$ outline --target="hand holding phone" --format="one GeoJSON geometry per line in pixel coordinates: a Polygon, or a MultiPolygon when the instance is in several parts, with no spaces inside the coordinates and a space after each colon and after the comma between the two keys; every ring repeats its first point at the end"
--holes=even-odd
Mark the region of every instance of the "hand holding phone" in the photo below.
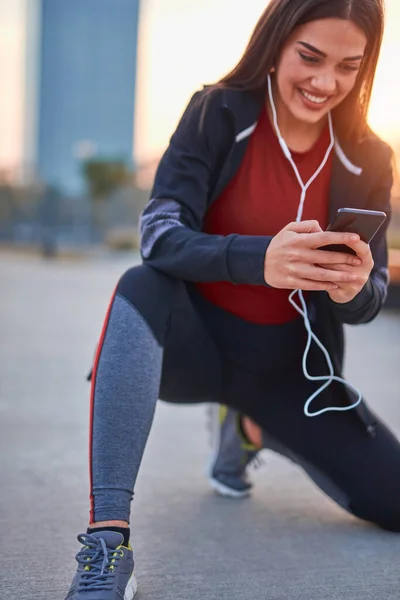
{"type": "MultiPolygon", "coordinates": [[[[373,261],[371,253],[364,245],[364,249],[369,251],[365,252],[362,247],[357,253],[354,248],[347,246],[330,245],[321,249],[336,252],[345,252],[358,256],[362,261],[362,265],[351,267],[343,264],[329,267],[332,269],[352,273],[358,277],[352,282],[339,284],[338,290],[329,291],[330,298],[337,303],[348,303],[361,292],[363,288],[368,281],[373,267],[373,261]]],[[[363,243],[369,245],[388,217],[384,212],[345,208],[339,210],[333,223],[328,227],[327,231],[338,232],[350,232],[359,235],[363,243]]],[[[360,245],[360,241],[356,244],[360,245]]]]}
{"type": "Polygon", "coordinates": [[[307,291],[327,291],[337,289],[339,285],[348,282],[352,282],[359,277],[351,272],[345,272],[345,268],[337,269],[338,265],[353,267],[361,265],[362,260],[347,253],[327,252],[319,251],[320,247],[328,243],[358,245],[369,251],[367,246],[361,242],[359,236],[349,233],[323,232],[318,222],[314,221],[291,222],[274,236],[267,249],[264,262],[264,278],[266,283],[272,287],[280,289],[297,289],[307,291]],[[330,265],[336,267],[331,270],[330,265]]]}

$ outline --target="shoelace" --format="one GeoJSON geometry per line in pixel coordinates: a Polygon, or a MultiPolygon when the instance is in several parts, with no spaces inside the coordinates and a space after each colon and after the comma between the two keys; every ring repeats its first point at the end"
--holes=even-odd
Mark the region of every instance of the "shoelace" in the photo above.
{"type": "Polygon", "coordinates": [[[79,587],[79,591],[110,590],[113,586],[116,569],[118,562],[123,555],[123,551],[119,549],[113,549],[107,548],[105,541],[101,538],[99,539],[89,534],[80,534],[78,539],[84,546],[76,556],[77,562],[86,567],[80,579],[79,587]]]}
{"type": "Polygon", "coordinates": [[[248,466],[252,468],[254,468],[254,470],[258,470],[265,466],[266,464],[265,458],[260,455],[260,452],[263,450],[258,450],[256,454],[251,458],[249,463],[248,466]]]}

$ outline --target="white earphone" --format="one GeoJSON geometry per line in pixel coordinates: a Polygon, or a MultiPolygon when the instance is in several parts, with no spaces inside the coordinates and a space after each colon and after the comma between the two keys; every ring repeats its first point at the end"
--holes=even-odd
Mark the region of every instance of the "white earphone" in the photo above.
{"type": "MultiPolygon", "coordinates": [[[[335,375],[333,365],[328,351],[312,330],[310,321],[308,315],[308,309],[301,290],[295,290],[289,294],[289,301],[299,314],[303,317],[304,323],[308,336],[305,350],[303,355],[302,364],[304,376],[311,381],[318,381],[325,382],[306,401],[304,407],[304,412],[307,417],[315,417],[327,412],[335,411],[342,412],[354,409],[362,402],[362,395],[360,391],[343,379],[335,375]],[[325,390],[334,380],[343,384],[353,391],[358,395],[357,401],[352,405],[344,407],[327,407],[317,412],[311,413],[309,409],[311,404],[315,398],[325,390]],[[307,367],[307,360],[312,341],[316,343],[323,353],[327,363],[329,371],[329,375],[325,376],[313,376],[309,374],[307,367]],[[301,307],[295,302],[294,297],[298,295],[301,307]]],[[[331,113],[328,114],[330,135],[330,144],[322,162],[317,170],[307,183],[304,183],[297,167],[293,159],[289,148],[282,136],[279,127],[277,119],[277,113],[273,96],[271,76],[268,74],[268,89],[270,102],[273,115],[274,128],[278,137],[279,143],[285,156],[291,165],[302,190],[296,218],[297,222],[301,221],[302,217],[307,191],[326,165],[335,143],[335,139],[331,113]]]]}

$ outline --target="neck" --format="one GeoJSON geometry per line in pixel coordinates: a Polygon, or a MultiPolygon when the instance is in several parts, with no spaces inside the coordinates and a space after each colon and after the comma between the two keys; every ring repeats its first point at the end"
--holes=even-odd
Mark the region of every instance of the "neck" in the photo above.
{"type": "MultiPolygon", "coordinates": [[[[296,152],[305,152],[311,149],[319,138],[328,120],[327,115],[316,124],[310,124],[296,119],[283,103],[274,80],[272,82],[273,97],[277,114],[277,118],[280,131],[289,148],[296,152]]],[[[269,118],[273,123],[273,115],[271,105],[267,95],[267,107],[269,118]]]]}

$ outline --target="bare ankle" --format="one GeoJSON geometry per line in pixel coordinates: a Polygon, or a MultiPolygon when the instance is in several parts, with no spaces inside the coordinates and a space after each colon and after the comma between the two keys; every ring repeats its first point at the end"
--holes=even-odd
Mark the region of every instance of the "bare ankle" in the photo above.
{"type": "Polygon", "coordinates": [[[120,521],[116,520],[117,521],[107,521],[91,523],[89,526],[91,529],[108,527],[129,528],[129,523],[124,521],[120,521]]]}
{"type": "Polygon", "coordinates": [[[261,428],[257,425],[250,419],[247,417],[243,417],[242,424],[243,430],[247,438],[256,448],[261,449],[263,445],[262,442],[262,432],[261,428]]]}

